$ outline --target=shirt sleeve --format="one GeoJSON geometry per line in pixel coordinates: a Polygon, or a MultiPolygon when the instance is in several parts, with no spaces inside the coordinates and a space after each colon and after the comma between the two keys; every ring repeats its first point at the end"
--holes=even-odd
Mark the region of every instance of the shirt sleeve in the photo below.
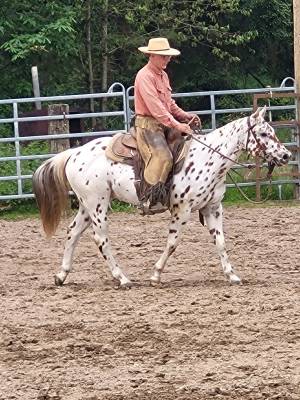
{"type": "MultiPolygon", "coordinates": [[[[191,118],[190,114],[181,109],[176,103],[174,99],[172,98],[170,98],[170,109],[171,113],[177,120],[181,121],[190,120],[191,118]]],[[[170,90],[170,96],[172,91],[168,76],[165,72],[164,74],[164,78],[166,82],[167,86],[170,90]]]]}
{"type": "Polygon", "coordinates": [[[172,128],[177,126],[179,122],[171,115],[168,111],[160,99],[154,82],[152,80],[151,76],[143,76],[142,79],[137,79],[136,85],[140,93],[143,93],[143,100],[151,115],[161,123],[166,126],[172,128]]]}
{"type": "Polygon", "coordinates": [[[174,117],[180,121],[190,120],[191,118],[190,114],[181,109],[176,103],[174,99],[172,99],[171,102],[171,112],[174,117]]]}

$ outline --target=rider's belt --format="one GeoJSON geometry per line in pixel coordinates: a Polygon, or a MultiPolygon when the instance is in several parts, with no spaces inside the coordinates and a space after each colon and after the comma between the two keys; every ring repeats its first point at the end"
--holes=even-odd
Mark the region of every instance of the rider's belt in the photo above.
{"type": "Polygon", "coordinates": [[[158,129],[157,128],[163,129],[165,131],[167,128],[162,124],[154,118],[152,116],[136,115],[135,122],[135,127],[143,129],[146,129],[154,132],[158,129]]]}

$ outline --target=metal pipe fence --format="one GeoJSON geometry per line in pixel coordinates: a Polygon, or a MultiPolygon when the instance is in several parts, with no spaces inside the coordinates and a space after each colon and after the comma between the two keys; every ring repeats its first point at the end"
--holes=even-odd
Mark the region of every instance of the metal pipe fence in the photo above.
{"type": "MultiPolygon", "coordinates": [[[[132,86],[126,89],[121,83],[114,83],[109,89],[107,93],[101,93],[61,96],[55,96],[0,100],[0,200],[24,199],[33,197],[30,186],[24,189],[25,182],[31,180],[32,174],[36,168],[29,170],[23,167],[24,162],[36,161],[38,163],[54,155],[49,150],[44,154],[26,154],[25,149],[27,144],[38,141],[44,144],[56,139],[89,139],[101,136],[112,136],[117,132],[129,130],[131,120],[134,115],[133,106],[134,95],[132,86]],[[54,120],[77,120],[84,121],[88,125],[91,120],[104,121],[106,125],[92,131],[86,129],[82,131],[63,134],[41,134],[37,133],[24,136],[20,136],[20,124],[29,122],[33,124],[40,122],[47,123],[54,120]],[[20,114],[21,106],[28,106],[40,101],[42,105],[57,103],[67,103],[87,101],[91,99],[100,103],[103,99],[111,101],[111,106],[106,105],[107,109],[103,110],[99,106],[99,111],[91,113],[86,110],[76,111],[71,114],[28,116],[20,114]],[[12,182],[12,188],[8,191],[3,189],[4,182],[12,182]],[[13,166],[13,174],[9,168],[4,167],[13,166]],[[11,172],[5,173],[6,169],[11,172]],[[7,115],[2,116],[3,112],[7,115]]],[[[247,115],[253,110],[252,95],[260,93],[268,93],[275,95],[282,92],[294,93],[294,87],[285,87],[286,81],[293,78],[286,78],[280,87],[269,88],[211,91],[202,91],[186,93],[176,93],[173,97],[180,102],[191,101],[200,107],[192,112],[198,114],[204,122],[203,132],[206,133],[236,118],[236,114],[247,115]],[[235,102],[245,101],[244,107],[226,108],[227,100],[234,96],[240,96],[235,102]]],[[[299,191],[300,156],[299,152],[300,142],[298,129],[291,139],[285,143],[289,147],[296,147],[295,159],[290,162],[290,166],[298,171],[298,177],[289,179],[282,179],[274,181],[274,185],[292,184],[297,186],[299,191]]],[[[279,112],[287,112],[295,119],[295,102],[292,98],[292,102],[282,105],[268,105],[269,117],[279,112]]],[[[256,181],[250,182],[239,182],[240,186],[247,187],[256,186],[256,181]]],[[[269,182],[260,182],[261,186],[269,182]]],[[[233,183],[227,186],[232,187],[233,183]]]]}

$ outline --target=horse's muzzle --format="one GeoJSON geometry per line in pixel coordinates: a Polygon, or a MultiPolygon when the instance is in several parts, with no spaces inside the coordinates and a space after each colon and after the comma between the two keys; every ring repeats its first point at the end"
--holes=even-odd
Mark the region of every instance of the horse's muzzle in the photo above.
{"type": "Polygon", "coordinates": [[[291,157],[291,152],[287,150],[285,150],[280,154],[273,160],[276,165],[279,166],[287,164],[291,157]]]}

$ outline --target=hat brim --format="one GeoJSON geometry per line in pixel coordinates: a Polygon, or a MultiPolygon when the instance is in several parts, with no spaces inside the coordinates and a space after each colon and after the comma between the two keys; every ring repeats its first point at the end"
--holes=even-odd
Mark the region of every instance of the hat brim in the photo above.
{"type": "Polygon", "coordinates": [[[172,56],[176,56],[180,55],[180,51],[176,49],[171,48],[166,50],[149,50],[147,46],[143,46],[145,47],[139,47],[138,50],[145,54],[152,54],[161,55],[172,56]]]}

